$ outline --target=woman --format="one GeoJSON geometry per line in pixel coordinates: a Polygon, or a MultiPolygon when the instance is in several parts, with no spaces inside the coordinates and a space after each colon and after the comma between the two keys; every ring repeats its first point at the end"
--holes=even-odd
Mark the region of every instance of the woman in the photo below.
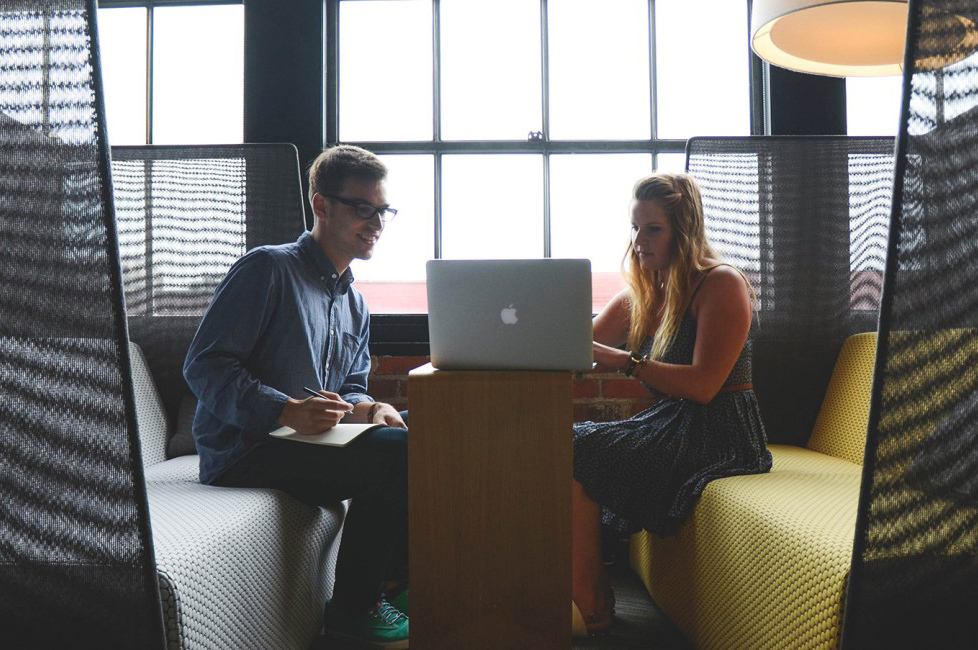
{"type": "Polygon", "coordinates": [[[709,481],[726,476],[769,471],[771,459],[751,382],[752,289],[743,274],[721,261],[706,239],[700,193],[691,176],[658,172],[635,184],[631,213],[631,238],[623,263],[628,288],[614,297],[594,320],[594,357],[600,369],[618,371],[641,382],[661,399],[651,407],[627,420],[603,423],[584,422],[574,425],[573,548],[573,586],[575,633],[599,634],[610,629],[615,598],[601,560],[600,523],[627,534],[645,529],[662,536],[676,533],[709,481]]]}

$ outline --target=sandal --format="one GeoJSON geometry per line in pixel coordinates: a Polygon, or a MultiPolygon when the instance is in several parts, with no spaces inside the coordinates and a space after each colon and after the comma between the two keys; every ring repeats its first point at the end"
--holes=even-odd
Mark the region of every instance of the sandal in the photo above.
{"type": "Polygon", "coordinates": [[[609,635],[611,631],[611,622],[614,609],[610,610],[607,617],[607,624],[602,623],[601,627],[589,628],[588,624],[597,624],[599,620],[596,612],[590,613],[586,620],[576,603],[572,599],[572,635],[576,638],[603,636],[609,635]]]}

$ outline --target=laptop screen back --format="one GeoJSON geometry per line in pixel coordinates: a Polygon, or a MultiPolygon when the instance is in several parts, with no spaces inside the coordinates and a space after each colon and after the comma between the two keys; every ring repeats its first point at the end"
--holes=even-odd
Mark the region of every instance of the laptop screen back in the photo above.
{"type": "Polygon", "coordinates": [[[530,259],[526,260],[430,260],[427,264],[427,282],[431,357],[434,368],[461,370],[564,370],[583,371],[592,368],[592,317],[590,261],[585,259],[530,259]]]}

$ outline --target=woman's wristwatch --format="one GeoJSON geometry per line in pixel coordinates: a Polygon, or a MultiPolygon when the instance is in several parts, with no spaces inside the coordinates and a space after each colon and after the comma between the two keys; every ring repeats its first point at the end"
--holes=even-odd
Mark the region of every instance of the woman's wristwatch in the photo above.
{"type": "Polygon", "coordinates": [[[628,377],[632,377],[637,368],[647,360],[648,356],[638,357],[631,355],[623,371],[623,374],[628,377]]]}

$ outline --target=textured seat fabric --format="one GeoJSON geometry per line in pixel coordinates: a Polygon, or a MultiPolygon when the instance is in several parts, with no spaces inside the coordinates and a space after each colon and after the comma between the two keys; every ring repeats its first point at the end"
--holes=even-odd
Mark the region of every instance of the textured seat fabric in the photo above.
{"type": "MultiPolygon", "coordinates": [[[[343,508],[323,509],[305,505],[279,491],[212,487],[170,476],[163,480],[147,480],[147,491],[169,648],[186,648],[266,648],[307,650],[321,628],[324,605],[331,594],[343,508]]],[[[191,455],[164,462],[185,464],[191,455]]]]}
{"type": "Polygon", "coordinates": [[[878,335],[874,331],[851,336],[843,346],[829,381],[823,402],[807,445],[809,449],[847,460],[862,466],[866,440],[866,424],[868,420],[871,393],[865,389],[872,384],[878,335]]]}
{"type": "Polygon", "coordinates": [[[659,606],[697,648],[735,649],[832,649],[838,647],[863,466],[853,461],[865,443],[876,339],[875,332],[851,336],[842,347],[817,419],[811,445],[827,452],[787,445],[769,445],[774,461],[770,474],[725,478],[709,484],[678,536],[662,539],[645,532],[633,536],[630,551],[632,564],[659,606]]]}
{"type": "Polygon", "coordinates": [[[198,456],[190,455],[164,460],[166,421],[161,402],[138,344],[132,344],[131,351],[143,459],[157,459],[145,468],[145,480],[168,647],[176,650],[191,649],[265,648],[307,650],[321,628],[324,604],[331,597],[344,505],[326,509],[305,505],[279,491],[213,487],[198,483],[198,456]]]}
{"type": "Polygon", "coordinates": [[[727,478],[709,484],[689,521],[677,536],[662,539],[643,533],[630,550],[638,572],[656,601],[694,646],[701,649],[836,648],[842,613],[841,608],[851,554],[862,466],[816,452],[791,446],[770,445],[775,464],[770,474],[727,478]]]}
{"type": "Polygon", "coordinates": [[[168,425],[158,393],[141,349],[137,344],[130,342],[131,371],[140,442],[141,456],[144,468],[148,468],[165,460],[165,453],[168,425]]]}

